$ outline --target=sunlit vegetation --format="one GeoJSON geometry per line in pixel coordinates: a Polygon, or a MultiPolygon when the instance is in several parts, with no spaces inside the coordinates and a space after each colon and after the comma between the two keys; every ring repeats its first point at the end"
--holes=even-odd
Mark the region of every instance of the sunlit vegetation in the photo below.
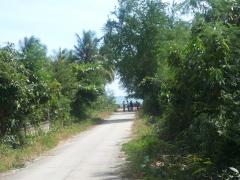
{"type": "Polygon", "coordinates": [[[119,0],[119,6],[108,21],[105,28],[104,47],[109,51],[105,53],[111,64],[115,65],[121,80],[131,96],[144,99],[143,110],[148,119],[146,125],[153,129],[150,134],[134,140],[127,145],[126,151],[135,171],[134,177],[137,173],[142,178],[151,179],[228,179],[239,178],[240,162],[240,45],[240,18],[239,14],[240,8],[240,2],[235,0],[187,0],[180,4],[167,5],[158,0],[119,0]],[[193,18],[189,23],[181,19],[181,13],[190,13],[193,18]]]}
{"type": "Polygon", "coordinates": [[[113,98],[107,96],[104,90],[106,83],[113,81],[114,71],[117,72],[130,97],[143,99],[142,115],[136,123],[134,139],[123,147],[128,157],[129,175],[134,179],[238,179],[240,167],[240,14],[240,2],[236,0],[186,0],[181,3],[166,4],[159,0],[118,0],[119,4],[105,25],[105,33],[103,38],[98,39],[93,31],[84,31],[81,35],[76,34],[77,42],[73,50],[60,49],[52,56],[47,55],[47,47],[36,37],[27,37],[20,41],[20,48],[16,48],[12,43],[0,48],[0,138],[1,142],[0,161],[9,162],[9,166],[0,164],[0,170],[21,166],[23,161],[15,161],[18,157],[29,158],[17,154],[22,148],[31,146],[31,142],[38,138],[43,149],[51,147],[56,144],[54,130],[73,129],[89,117],[93,112],[113,110],[113,98]],[[47,121],[52,125],[49,133],[32,137],[27,131],[28,127],[38,127],[41,123],[47,121]],[[185,13],[192,17],[192,21],[187,21],[181,18],[185,13]]]}
{"type": "Polygon", "coordinates": [[[64,134],[73,134],[92,124],[97,121],[86,119],[94,119],[94,117],[99,117],[99,113],[113,111],[115,108],[113,97],[107,96],[105,89],[105,85],[113,80],[114,72],[111,65],[106,64],[105,57],[101,55],[99,42],[92,31],[84,31],[82,35],[77,37],[77,44],[74,50],[60,49],[52,56],[47,55],[47,47],[37,38],[33,36],[27,37],[20,41],[20,46],[15,46],[12,44],[8,44],[0,48],[0,146],[0,171],[4,171],[22,164],[33,156],[42,152],[56,145],[61,140],[65,138],[64,134]],[[40,129],[38,133],[32,134],[31,128],[39,129],[42,122],[48,122],[50,125],[50,131],[45,135],[40,129]]]}

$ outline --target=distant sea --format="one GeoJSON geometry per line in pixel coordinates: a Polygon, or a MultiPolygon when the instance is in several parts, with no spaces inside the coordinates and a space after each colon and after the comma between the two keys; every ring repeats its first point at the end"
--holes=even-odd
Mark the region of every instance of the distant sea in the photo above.
{"type": "Polygon", "coordinates": [[[124,97],[126,96],[116,96],[116,98],[115,96],[116,104],[122,105],[123,101],[127,102],[126,101],[126,100],[136,102],[137,101],[141,103],[144,101],[142,99],[128,98],[124,97]]]}

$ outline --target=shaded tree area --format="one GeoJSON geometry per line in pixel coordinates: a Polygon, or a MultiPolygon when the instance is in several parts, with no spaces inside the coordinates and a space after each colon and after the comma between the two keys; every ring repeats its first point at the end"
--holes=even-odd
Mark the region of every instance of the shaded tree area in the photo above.
{"type": "Polygon", "coordinates": [[[49,121],[52,127],[56,127],[61,128],[83,120],[91,115],[91,111],[100,111],[109,110],[106,108],[114,107],[114,102],[112,97],[108,97],[105,91],[105,87],[106,83],[112,81],[113,73],[103,60],[105,58],[99,55],[99,48],[95,42],[92,38],[93,33],[90,31],[88,32],[83,32],[83,37],[78,37],[76,47],[79,47],[79,51],[63,49],[59,49],[52,57],[48,56],[47,51],[47,47],[37,38],[33,36],[24,38],[20,43],[20,48],[16,49],[12,43],[0,48],[0,137],[1,143],[6,143],[16,147],[16,145],[22,145],[26,143],[25,139],[27,127],[32,126],[37,127],[42,122],[49,121]],[[80,43],[80,39],[83,39],[83,44],[80,43]]]}
{"type": "Polygon", "coordinates": [[[167,5],[158,0],[120,0],[118,9],[113,14],[113,18],[108,20],[105,29],[104,46],[112,48],[105,53],[112,64],[114,64],[128,93],[137,98],[144,99],[143,110],[149,117],[149,124],[154,127],[158,140],[154,143],[143,140],[149,148],[139,165],[139,169],[145,172],[146,177],[172,179],[214,179],[237,178],[236,169],[240,169],[240,125],[239,121],[240,115],[240,87],[239,36],[240,29],[239,24],[240,20],[239,11],[240,6],[239,1],[215,0],[187,0],[180,4],[167,5]],[[191,12],[193,19],[190,23],[178,18],[181,12],[191,12]],[[170,147],[167,153],[160,150],[165,146],[170,147]],[[163,166],[153,165],[158,160],[163,162],[163,166]],[[163,147],[155,145],[164,140],[163,147]],[[140,166],[144,163],[144,168],[140,166]]]}

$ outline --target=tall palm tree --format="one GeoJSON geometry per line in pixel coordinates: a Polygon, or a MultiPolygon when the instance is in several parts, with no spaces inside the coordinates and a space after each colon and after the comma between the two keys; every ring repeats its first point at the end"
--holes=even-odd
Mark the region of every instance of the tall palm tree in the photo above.
{"type": "Polygon", "coordinates": [[[82,36],[81,38],[78,34],[76,34],[77,40],[77,45],[74,46],[75,50],[75,52],[77,59],[81,62],[87,63],[90,62],[94,62],[96,59],[98,55],[98,47],[99,39],[97,39],[95,34],[94,32],[89,30],[90,31],[83,31],[82,36]]]}

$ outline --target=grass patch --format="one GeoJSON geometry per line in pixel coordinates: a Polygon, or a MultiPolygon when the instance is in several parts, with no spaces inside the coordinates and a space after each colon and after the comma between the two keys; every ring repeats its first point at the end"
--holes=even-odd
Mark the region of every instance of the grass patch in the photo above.
{"type": "Polygon", "coordinates": [[[157,134],[155,132],[154,127],[149,124],[148,124],[146,119],[138,119],[137,121],[136,119],[133,129],[133,139],[127,143],[123,145],[123,151],[126,153],[127,157],[127,167],[125,171],[128,178],[135,179],[154,179],[159,178],[161,177],[161,173],[157,172],[157,171],[154,167],[154,163],[156,158],[158,154],[165,154],[171,152],[175,151],[174,150],[173,146],[163,141],[160,141],[157,134]]]}
{"type": "Polygon", "coordinates": [[[189,180],[196,179],[194,180],[211,179],[239,179],[240,175],[237,171],[237,169],[231,167],[227,169],[220,171],[217,170],[210,158],[203,156],[199,154],[181,154],[175,144],[170,144],[162,139],[157,133],[155,126],[147,121],[148,117],[143,118],[138,118],[135,122],[133,129],[133,138],[128,143],[124,144],[123,149],[127,157],[127,162],[126,166],[123,170],[126,177],[130,179],[165,180],[171,179],[174,180],[189,180]]]}
{"type": "MultiPolygon", "coordinates": [[[[26,145],[24,145],[15,149],[5,144],[0,144],[0,172],[4,172],[13,169],[24,167],[25,163],[34,159],[39,156],[43,153],[53,148],[61,142],[81,132],[86,130],[96,124],[102,118],[90,118],[92,119],[82,121],[78,123],[74,123],[68,126],[63,127],[61,128],[57,126],[47,133],[45,133],[35,136],[28,136],[26,145]]],[[[104,117],[110,114],[108,113],[101,113],[97,116],[104,117]]]]}

